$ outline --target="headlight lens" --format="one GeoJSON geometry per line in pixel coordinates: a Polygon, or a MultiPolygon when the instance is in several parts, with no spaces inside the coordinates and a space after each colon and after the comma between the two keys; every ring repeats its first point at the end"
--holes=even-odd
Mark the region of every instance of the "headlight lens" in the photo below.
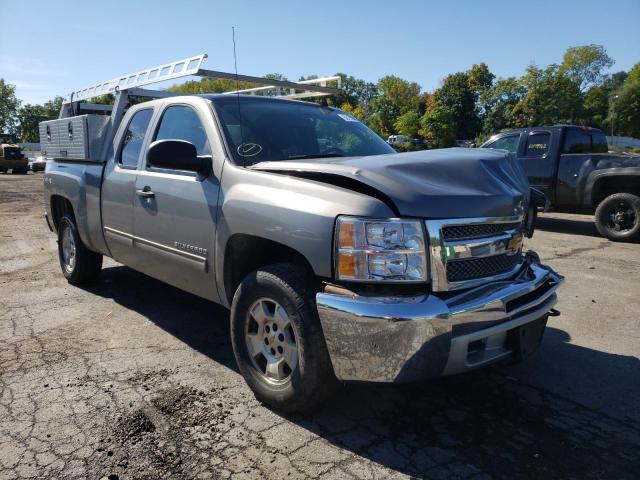
{"type": "Polygon", "coordinates": [[[425,282],[427,278],[427,263],[424,233],[422,223],[418,220],[384,219],[372,219],[344,216],[337,218],[336,233],[336,276],[337,280],[371,282],[425,282]]]}

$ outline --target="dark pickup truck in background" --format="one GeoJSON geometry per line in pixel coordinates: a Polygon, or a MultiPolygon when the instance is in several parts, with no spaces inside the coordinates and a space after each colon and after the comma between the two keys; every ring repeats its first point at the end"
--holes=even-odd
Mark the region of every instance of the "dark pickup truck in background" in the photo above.
{"type": "Polygon", "coordinates": [[[532,186],[544,192],[552,209],[569,212],[595,212],[595,224],[600,234],[614,241],[640,241],[640,156],[609,153],[605,134],[600,130],[588,127],[561,125],[509,130],[492,136],[481,148],[504,149],[514,154],[522,163],[532,186]]]}

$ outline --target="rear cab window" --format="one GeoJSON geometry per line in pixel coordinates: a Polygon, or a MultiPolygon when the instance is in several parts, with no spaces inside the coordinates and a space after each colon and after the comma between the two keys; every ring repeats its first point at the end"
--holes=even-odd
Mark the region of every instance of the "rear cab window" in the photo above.
{"type": "Polygon", "coordinates": [[[604,153],[608,153],[608,144],[605,134],[599,130],[593,130],[589,128],[579,128],[573,127],[566,130],[563,143],[562,154],[577,154],[604,153]]]}
{"type": "Polygon", "coordinates": [[[153,113],[153,108],[145,108],[134,113],[128,125],[123,137],[122,146],[118,158],[118,163],[121,167],[129,169],[136,169],[144,139],[147,130],[153,113]]]}
{"type": "Polygon", "coordinates": [[[608,153],[608,144],[607,139],[605,135],[602,131],[596,130],[592,130],[592,153],[608,153]]]}
{"type": "Polygon", "coordinates": [[[533,132],[528,135],[526,144],[524,157],[544,157],[548,153],[550,144],[551,136],[550,132],[533,132]]]}
{"type": "Polygon", "coordinates": [[[565,137],[563,143],[562,154],[576,154],[591,153],[591,135],[589,131],[577,128],[568,128],[565,133],[565,137]]]}

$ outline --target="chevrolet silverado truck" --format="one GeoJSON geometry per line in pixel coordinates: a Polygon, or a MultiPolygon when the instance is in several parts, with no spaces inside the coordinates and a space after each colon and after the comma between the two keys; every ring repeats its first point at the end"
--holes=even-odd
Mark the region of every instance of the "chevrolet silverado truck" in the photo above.
{"type": "Polygon", "coordinates": [[[557,211],[595,213],[595,224],[600,234],[614,241],[640,241],[640,156],[608,153],[607,139],[602,131],[594,128],[562,125],[560,126],[538,127],[505,131],[490,138],[481,147],[507,150],[518,157],[524,168],[532,185],[544,192],[549,201],[549,206],[557,211]]]}
{"type": "Polygon", "coordinates": [[[322,104],[298,101],[305,88],[314,96],[333,92],[328,86],[306,84],[297,88],[276,83],[274,88],[290,92],[294,99],[238,94],[175,96],[159,93],[163,97],[130,106],[125,97],[138,94],[148,99],[150,90],[119,89],[111,115],[91,120],[81,113],[97,106],[74,104],[74,98],[86,98],[86,94],[71,94],[58,120],[41,123],[41,143],[51,157],[44,174],[46,221],[58,238],[58,254],[62,273],[72,285],[98,280],[104,255],[157,279],[229,308],[232,347],[240,372],[258,399],[282,411],[303,411],[321,404],[343,381],[414,382],[459,373],[503,361],[518,361],[530,355],[539,346],[549,316],[556,315],[557,290],[563,279],[530,251],[523,251],[523,237],[533,233],[537,205],[522,168],[512,156],[502,151],[455,148],[399,154],[358,120],[343,111],[322,104]],[[78,152],[70,157],[69,135],[82,138],[93,128],[105,142],[102,149],[89,140],[83,159],[78,152]]]}

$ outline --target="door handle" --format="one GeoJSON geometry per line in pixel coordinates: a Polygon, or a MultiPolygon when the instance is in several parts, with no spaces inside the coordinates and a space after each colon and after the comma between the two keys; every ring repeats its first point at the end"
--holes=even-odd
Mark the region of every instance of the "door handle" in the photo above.
{"type": "Polygon", "coordinates": [[[144,188],[140,190],[136,190],[136,195],[142,197],[146,198],[150,198],[155,196],[155,193],[151,190],[149,186],[145,186],[144,188]]]}

